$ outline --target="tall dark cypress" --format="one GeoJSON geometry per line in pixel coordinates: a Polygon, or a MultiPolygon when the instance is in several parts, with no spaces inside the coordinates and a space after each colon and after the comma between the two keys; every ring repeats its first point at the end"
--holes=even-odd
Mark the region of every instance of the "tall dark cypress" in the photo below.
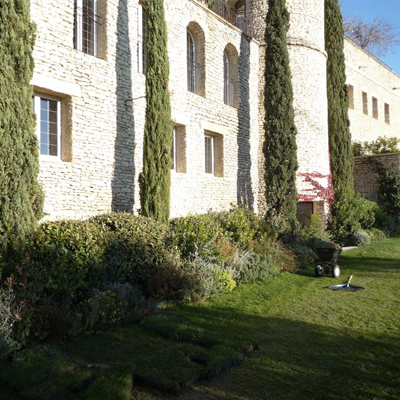
{"type": "Polygon", "coordinates": [[[32,100],[33,92],[30,83],[32,77],[34,65],[32,54],[34,43],[34,28],[30,21],[29,0],[1,0],[0,5],[0,252],[7,251],[11,245],[19,245],[34,228],[42,214],[43,202],[43,194],[37,179],[39,171],[38,143],[35,132],[35,121],[32,108],[32,100]]]}
{"type": "Polygon", "coordinates": [[[296,172],[298,168],[297,155],[296,135],[297,131],[294,123],[293,94],[286,37],[289,26],[290,15],[286,8],[286,0],[269,0],[266,22],[265,40],[267,44],[266,53],[265,78],[265,121],[264,125],[265,131],[265,138],[263,149],[265,160],[266,201],[268,209],[266,218],[280,217],[286,220],[293,226],[296,220],[297,191],[296,190],[296,172]]]}
{"type": "Polygon", "coordinates": [[[338,0],[325,0],[325,45],[328,56],[327,68],[328,119],[330,158],[333,184],[335,192],[335,201],[340,201],[353,194],[353,156],[349,126],[348,109],[348,95],[346,83],[345,69],[343,20],[338,0]]]}
{"type": "Polygon", "coordinates": [[[164,12],[164,1],[156,0],[146,0],[146,22],[147,34],[146,53],[147,57],[146,82],[146,116],[144,134],[143,169],[139,179],[140,185],[140,194],[142,213],[147,216],[151,216],[160,221],[168,222],[170,210],[170,172],[172,161],[170,153],[172,141],[172,122],[171,117],[170,96],[168,88],[169,74],[169,63],[167,49],[167,31],[164,12]]]}

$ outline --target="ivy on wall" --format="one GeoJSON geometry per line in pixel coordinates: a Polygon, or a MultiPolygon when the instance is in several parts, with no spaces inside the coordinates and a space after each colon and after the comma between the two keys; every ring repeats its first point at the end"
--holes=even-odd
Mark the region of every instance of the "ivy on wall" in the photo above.
{"type": "Polygon", "coordinates": [[[392,215],[400,216],[400,178],[398,174],[392,171],[390,171],[377,159],[369,156],[366,160],[367,165],[368,165],[375,171],[378,176],[379,188],[379,194],[382,200],[382,205],[386,212],[392,215]]]}

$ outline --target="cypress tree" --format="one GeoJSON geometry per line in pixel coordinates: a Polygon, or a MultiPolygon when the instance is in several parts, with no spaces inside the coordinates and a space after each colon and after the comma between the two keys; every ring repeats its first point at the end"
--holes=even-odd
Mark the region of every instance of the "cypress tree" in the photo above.
{"type": "Polygon", "coordinates": [[[263,146],[263,150],[265,158],[265,173],[267,213],[267,218],[280,217],[286,220],[293,226],[296,220],[297,193],[296,188],[296,173],[298,166],[297,158],[296,129],[294,122],[293,93],[286,36],[289,26],[289,13],[286,8],[286,0],[269,0],[266,22],[265,40],[267,44],[265,66],[265,121],[264,125],[265,131],[265,140],[263,146]]]}
{"type": "MultiPolygon", "coordinates": [[[[346,83],[345,69],[343,20],[338,0],[325,0],[325,45],[328,56],[327,69],[328,122],[330,157],[333,184],[335,193],[335,202],[340,201],[354,194],[353,183],[353,156],[349,126],[350,126],[348,115],[348,95],[346,83]]],[[[335,214],[335,206],[333,211],[335,214]]]]}
{"type": "Polygon", "coordinates": [[[172,130],[173,126],[171,118],[170,96],[168,88],[169,74],[169,64],[167,50],[167,32],[164,11],[164,2],[159,0],[146,0],[146,23],[147,33],[146,52],[147,58],[146,81],[146,116],[144,134],[143,169],[139,179],[141,206],[143,214],[164,222],[168,221],[170,209],[170,171],[172,163],[170,152],[172,141],[172,130]]]}
{"type": "Polygon", "coordinates": [[[33,92],[29,83],[32,77],[34,65],[32,54],[34,43],[34,28],[30,21],[29,0],[1,0],[0,5],[0,161],[0,251],[5,251],[21,243],[34,228],[42,214],[43,200],[42,191],[37,179],[39,171],[38,143],[35,132],[35,121],[32,108],[32,100],[33,92]]]}

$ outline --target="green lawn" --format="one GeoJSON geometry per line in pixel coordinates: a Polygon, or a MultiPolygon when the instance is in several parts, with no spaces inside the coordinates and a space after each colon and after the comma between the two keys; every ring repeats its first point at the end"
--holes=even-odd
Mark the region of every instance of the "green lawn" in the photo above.
{"type": "Polygon", "coordinates": [[[101,335],[84,337],[64,345],[40,346],[20,352],[14,363],[0,363],[0,399],[152,399],[173,398],[175,396],[148,389],[148,384],[174,391],[199,378],[212,377],[181,391],[180,399],[400,399],[400,238],[388,240],[342,254],[338,260],[343,274],[339,281],[345,281],[350,274],[354,274],[352,283],[366,287],[366,292],[332,292],[327,287],[337,282],[331,278],[313,278],[313,266],[296,275],[283,274],[264,285],[246,285],[225,296],[210,301],[203,305],[185,305],[148,319],[137,325],[101,335]],[[217,375],[220,366],[231,367],[226,371],[217,375]],[[254,344],[260,346],[256,352],[248,354],[254,344]]]}

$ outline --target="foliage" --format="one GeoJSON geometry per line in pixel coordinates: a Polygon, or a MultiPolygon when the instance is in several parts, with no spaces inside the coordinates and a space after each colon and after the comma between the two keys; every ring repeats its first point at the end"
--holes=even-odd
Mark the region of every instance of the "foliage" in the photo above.
{"type": "Polygon", "coordinates": [[[288,245],[284,245],[281,241],[276,240],[275,238],[271,238],[267,239],[264,238],[255,242],[254,242],[250,249],[254,253],[259,255],[271,257],[272,262],[278,267],[279,271],[284,272],[293,272],[297,271],[297,266],[296,257],[294,253],[288,245]]]}
{"type": "Polygon", "coordinates": [[[41,218],[43,205],[43,194],[37,179],[39,171],[38,143],[35,132],[35,122],[32,110],[32,100],[33,92],[30,83],[32,77],[34,65],[32,54],[34,43],[34,27],[30,21],[29,1],[21,1],[3,0],[0,6],[0,57],[1,61],[0,72],[0,157],[1,161],[0,172],[0,252],[8,250],[12,247],[19,247],[26,237],[37,226],[37,220],[41,218]]]}
{"type": "Polygon", "coordinates": [[[219,222],[213,214],[206,214],[204,215],[190,215],[186,217],[182,217],[171,220],[170,224],[173,235],[173,243],[178,249],[181,255],[185,259],[192,259],[197,256],[206,257],[217,257],[219,253],[217,243],[218,239],[226,238],[219,222]]]}
{"type": "MultiPolygon", "coordinates": [[[[348,95],[346,83],[344,49],[344,39],[343,22],[338,0],[325,0],[325,48],[328,54],[327,67],[328,123],[330,157],[333,185],[335,193],[335,201],[343,202],[345,198],[353,196],[353,156],[351,142],[351,136],[349,128],[348,107],[348,95]]],[[[337,214],[339,210],[335,205],[331,213],[337,214]]]]}
{"type": "Polygon", "coordinates": [[[366,230],[371,239],[371,241],[380,241],[386,239],[387,237],[384,231],[381,230],[373,227],[368,230],[366,230]]]}
{"type": "Polygon", "coordinates": [[[27,242],[25,248],[25,257],[20,266],[28,285],[40,285],[43,296],[49,296],[62,300],[76,296],[77,291],[95,286],[101,282],[103,273],[102,259],[106,244],[105,233],[93,223],[86,221],[70,221],[45,222],[38,228],[27,242]]]}
{"type": "Polygon", "coordinates": [[[329,222],[329,230],[335,238],[342,240],[344,239],[356,231],[362,229],[369,229],[380,223],[378,222],[383,220],[383,212],[377,203],[370,201],[358,195],[351,199],[346,199],[336,203],[336,208],[337,212],[336,215],[332,215],[329,222]]]}
{"type": "Polygon", "coordinates": [[[270,220],[286,222],[290,225],[278,223],[285,229],[296,225],[297,194],[296,189],[296,172],[298,168],[296,138],[296,128],[294,123],[293,94],[286,37],[289,26],[289,14],[284,0],[280,1],[269,0],[266,21],[265,40],[267,44],[266,51],[265,86],[264,90],[265,98],[265,119],[264,123],[265,137],[263,147],[265,170],[266,201],[268,209],[266,217],[270,220]]]}
{"type": "Polygon", "coordinates": [[[353,152],[354,156],[362,156],[371,155],[388,154],[396,153],[400,152],[398,147],[400,143],[400,139],[393,137],[388,138],[380,136],[374,141],[370,142],[364,141],[366,142],[353,142],[353,152]]]}
{"type": "Polygon", "coordinates": [[[221,295],[232,292],[232,290],[236,287],[236,283],[232,276],[225,268],[225,267],[208,260],[201,257],[198,257],[190,263],[190,268],[196,279],[191,296],[195,301],[221,295]]]}
{"type": "Polygon", "coordinates": [[[381,197],[380,202],[385,211],[393,218],[398,219],[400,214],[400,178],[397,172],[389,171],[380,161],[373,157],[368,157],[367,162],[375,171],[378,175],[379,185],[379,193],[381,197]]]}
{"type": "Polygon", "coordinates": [[[19,347],[13,336],[13,327],[19,318],[20,310],[18,306],[15,301],[15,295],[12,288],[0,287],[0,359],[6,357],[15,351],[19,347]]]}
{"type": "Polygon", "coordinates": [[[247,208],[232,208],[231,210],[217,213],[210,214],[218,221],[225,236],[229,237],[231,241],[241,249],[245,249],[249,247],[254,240],[258,240],[262,237],[266,238],[274,235],[273,234],[271,227],[267,224],[265,220],[257,215],[252,211],[247,208]]]}
{"type": "Polygon", "coordinates": [[[345,18],[344,27],[346,37],[347,37],[363,49],[378,57],[386,55],[389,49],[393,48],[399,44],[400,44],[400,32],[396,26],[382,17],[374,17],[371,21],[367,21],[359,17],[349,16],[345,18]]]}
{"type": "Polygon", "coordinates": [[[170,152],[172,140],[172,127],[170,100],[170,95],[168,90],[169,72],[169,66],[167,46],[167,31],[164,13],[164,3],[156,0],[148,0],[146,4],[146,95],[146,109],[143,151],[143,170],[139,178],[140,190],[141,210],[144,215],[153,217],[157,220],[164,222],[169,221],[170,205],[170,171],[172,163],[170,152]]]}
{"type": "Polygon", "coordinates": [[[367,245],[371,243],[371,238],[369,234],[366,231],[362,230],[355,230],[357,231],[353,232],[350,238],[350,244],[353,245],[358,246],[362,246],[367,245]]]}
{"type": "Polygon", "coordinates": [[[232,266],[235,272],[235,279],[237,284],[256,283],[260,283],[268,281],[272,277],[279,274],[280,270],[277,261],[272,253],[259,254],[248,251],[241,254],[237,259],[232,266]]]}

